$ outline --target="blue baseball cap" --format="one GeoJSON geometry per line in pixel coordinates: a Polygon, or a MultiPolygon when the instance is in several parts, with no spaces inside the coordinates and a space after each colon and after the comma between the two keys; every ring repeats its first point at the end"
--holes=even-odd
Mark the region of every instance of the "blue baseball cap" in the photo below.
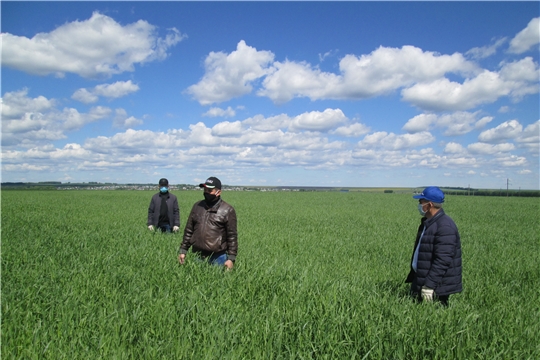
{"type": "Polygon", "coordinates": [[[422,199],[435,203],[443,203],[444,201],[444,195],[443,191],[439,188],[435,186],[432,186],[425,188],[422,193],[413,196],[413,198],[418,199],[422,199]]]}

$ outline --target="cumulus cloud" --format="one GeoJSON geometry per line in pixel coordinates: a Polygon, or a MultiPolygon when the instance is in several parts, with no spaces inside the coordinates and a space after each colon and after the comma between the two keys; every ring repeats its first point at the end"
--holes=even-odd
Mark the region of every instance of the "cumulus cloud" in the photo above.
{"type": "Polygon", "coordinates": [[[216,124],[212,129],[212,135],[217,136],[236,136],[241,135],[242,131],[242,125],[240,121],[236,121],[231,123],[227,121],[216,124]]]}
{"type": "Polygon", "coordinates": [[[493,44],[486,46],[473,48],[466,52],[466,56],[467,55],[475,59],[483,59],[495,54],[498,48],[502,46],[507,40],[507,38],[501,38],[496,40],[495,40],[493,44]]]}
{"type": "Polygon", "coordinates": [[[93,107],[86,113],[81,113],[76,109],[72,108],[56,109],[57,101],[40,96],[34,98],[28,97],[28,89],[6,93],[2,99],[2,146],[15,146],[34,147],[38,144],[42,144],[66,138],[65,133],[81,129],[84,125],[107,118],[112,112],[110,108],[99,106],[93,107]]]}
{"type": "Polygon", "coordinates": [[[519,32],[510,42],[510,46],[508,52],[516,54],[520,54],[526,52],[534,46],[540,44],[540,17],[532,19],[528,24],[526,28],[519,32]]]}
{"type": "Polygon", "coordinates": [[[5,93],[2,99],[2,108],[1,106],[2,121],[16,119],[21,117],[26,113],[40,113],[45,112],[51,109],[56,105],[56,101],[53,99],[48,99],[43,96],[39,96],[35,98],[28,98],[28,89],[26,88],[18,91],[10,92],[5,93]]]}
{"type": "Polygon", "coordinates": [[[392,150],[398,150],[427,145],[435,140],[434,136],[429,132],[426,131],[413,134],[408,134],[398,135],[393,133],[389,133],[382,131],[384,132],[377,132],[365,136],[364,139],[358,142],[358,148],[382,148],[392,150]]]}
{"type": "Polygon", "coordinates": [[[466,153],[466,150],[461,144],[453,142],[451,142],[447,144],[446,145],[443,151],[445,152],[443,153],[455,154],[459,154],[466,153]]]}
{"type": "Polygon", "coordinates": [[[237,45],[237,49],[229,54],[221,52],[211,52],[205,60],[205,74],[199,83],[191,86],[187,89],[187,93],[191,95],[202,105],[208,105],[229,100],[236,97],[250,93],[252,90],[252,82],[267,74],[268,72],[267,66],[274,59],[274,54],[268,51],[258,51],[253,47],[248,46],[242,39],[237,45]]]}
{"type": "Polygon", "coordinates": [[[404,130],[410,133],[415,133],[432,129],[434,127],[445,128],[444,135],[449,136],[463,135],[473,130],[482,128],[493,119],[493,117],[487,116],[478,119],[479,112],[472,113],[459,111],[451,114],[438,115],[434,114],[421,114],[409,119],[407,123],[403,126],[403,130],[404,130]]]}
{"type": "Polygon", "coordinates": [[[401,91],[403,99],[423,109],[438,111],[451,110],[466,110],[485,103],[492,103],[503,96],[512,96],[516,101],[525,95],[537,93],[539,91],[537,82],[539,74],[538,65],[529,57],[512,63],[504,64],[499,72],[485,70],[476,77],[465,80],[462,84],[445,78],[441,78],[430,82],[418,83],[401,91]]]}
{"type": "Polygon", "coordinates": [[[474,143],[468,145],[467,148],[470,153],[477,154],[489,154],[491,155],[510,151],[515,149],[514,145],[510,143],[503,143],[494,145],[485,143],[474,143]]]}
{"type": "Polygon", "coordinates": [[[327,131],[346,122],[347,119],[343,112],[339,109],[327,109],[322,112],[314,111],[296,116],[292,121],[290,128],[294,130],[327,131]]]}
{"type": "Polygon", "coordinates": [[[367,126],[361,123],[356,122],[352,124],[344,126],[341,126],[334,130],[330,131],[330,133],[335,135],[347,137],[358,137],[362,135],[369,133],[371,129],[367,126]]]}
{"type": "Polygon", "coordinates": [[[226,118],[235,116],[236,114],[235,110],[230,107],[230,106],[226,108],[228,109],[217,108],[219,107],[214,107],[210,108],[207,112],[202,115],[205,117],[224,117],[226,118]]]}
{"type": "Polygon", "coordinates": [[[425,52],[415,46],[404,46],[400,48],[381,47],[369,54],[360,56],[346,55],[339,63],[340,74],[327,73],[306,63],[300,63],[287,61],[283,63],[278,62],[274,63],[274,71],[263,80],[263,88],[257,93],[262,96],[266,96],[278,103],[286,102],[295,97],[308,97],[312,100],[323,99],[360,99],[389,93],[401,87],[409,86],[417,82],[429,81],[439,78],[447,73],[467,74],[476,71],[476,66],[465,59],[461,54],[443,55],[432,52],[425,52]]]}
{"type": "Polygon", "coordinates": [[[83,88],[79,89],[72,95],[72,99],[73,99],[87,104],[97,102],[100,96],[112,99],[122,97],[139,90],[139,86],[137,84],[133,84],[131,80],[127,81],[118,81],[114,83],[110,84],[101,84],[97,86],[90,90],[83,88]]]}
{"type": "Polygon", "coordinates": [[[478,137],[478,141],[489,143],[495,143],[510,139],[515,139],[521,134],[522,130],[522,125],[516,120],[510,120],[503,123],[494,128],[483,131],[478,137]]]}
{"type": "Polygon", "coordinates": [[[534,154],[538,155],[540,151],[540,119],[534,123],[527,126],[520,135],[516,139],[520,147],[525,147],[534,154]]]}
{"type": "Polygon", "coordinates": [[[145,63],[166,58],[168,49],[186,37],[176,29],[169,29],[165,38],[158,37],[156,27],[142,20],[123,26],[108,16],[95,12],[88,20],[67,23],[48,33],[40,33],[31,38],[5,33],[1,33],[2,43],[2,65],[14,68],[29,73],[39,75],[45,75],[54,74],[62,78],[66,73],[74,73],[86,78],[100,78],[134,70],[134,65],[145,63]]]}
{"type": "Polygon", "coordinates": [[[143,124],[143,121],[132,116],[128,116],[127,111],[121,108],[119,108],[115,110],[115,116],[113,122],[113,127],[118,128],[122,128],[126,129],[135,127],[143,124]]]}

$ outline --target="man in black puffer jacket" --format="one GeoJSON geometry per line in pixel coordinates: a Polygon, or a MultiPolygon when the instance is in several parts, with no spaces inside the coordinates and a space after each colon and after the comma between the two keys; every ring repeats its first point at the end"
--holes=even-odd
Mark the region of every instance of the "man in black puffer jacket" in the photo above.
{"type": "Polygon", "coordinates": [[[448,305],[449,295],[462,291],[462,265],[460,236],[456,224],[443,210],[444,194],[438,187],[431,186],[426,188],[421,194],[412,197],[419,200],[418,209],[423,217],[419,226],[411,262],[411,270],[405,282],[411,283],[411,294],[421,301],[429,301],[438,300],[444,305],[448,305]]]}

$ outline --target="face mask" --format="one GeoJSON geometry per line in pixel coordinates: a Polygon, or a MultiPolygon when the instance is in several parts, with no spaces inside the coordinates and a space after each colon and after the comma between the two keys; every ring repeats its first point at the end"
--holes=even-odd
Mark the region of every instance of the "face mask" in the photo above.
{"type": "Polygon", "coordinates": [[[423,205],[426,205],[424,204],[420,204],[419,202],[418,206],[418,210],[421,215],[421,216],[425,216],[426,212],[424,211],[423,210],[423,205]]]}
{"type": "Polygon", "coordinates": [[[217,196],[214,194],[206,193],[205,191],[204,196],[205,200],[207,204],[211,204],[212,203],[216,200],[217,196]]]}
{"type": "Polygon", "coordinates": [[[168,188],[166,187],[161,187],[160,190],[161,193],[166,193],[168,192],[168,188]]]}

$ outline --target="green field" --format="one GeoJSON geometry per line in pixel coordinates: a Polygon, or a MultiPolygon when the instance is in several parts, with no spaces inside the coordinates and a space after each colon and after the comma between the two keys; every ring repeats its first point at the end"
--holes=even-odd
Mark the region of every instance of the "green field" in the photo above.
{"type": "MultiPolygon", "coordinates": [[[[182,235],[154,235],[146,229],[147,209],[152,191],[3,191],[1,195],[1,359],[540,359],[540,281],[539,198],[448,196],[444,209],[458,225],[463,241],[464,293],[451,296],[448,309],[436,304],[415,304],[407,297],[408,285],[402,283],[407,275],[414,237],[420,218],[412,194],[388,194],[372,192],[225,192],[223,198],[235,207],[239,218],[239,253],[234,271],[227,272],[189,260],[186,266],[177,265],[177,250],[182,235]]],[[[183,227],[192,204],[203,196],[199,191],[177,191],[183,227]]]]}

